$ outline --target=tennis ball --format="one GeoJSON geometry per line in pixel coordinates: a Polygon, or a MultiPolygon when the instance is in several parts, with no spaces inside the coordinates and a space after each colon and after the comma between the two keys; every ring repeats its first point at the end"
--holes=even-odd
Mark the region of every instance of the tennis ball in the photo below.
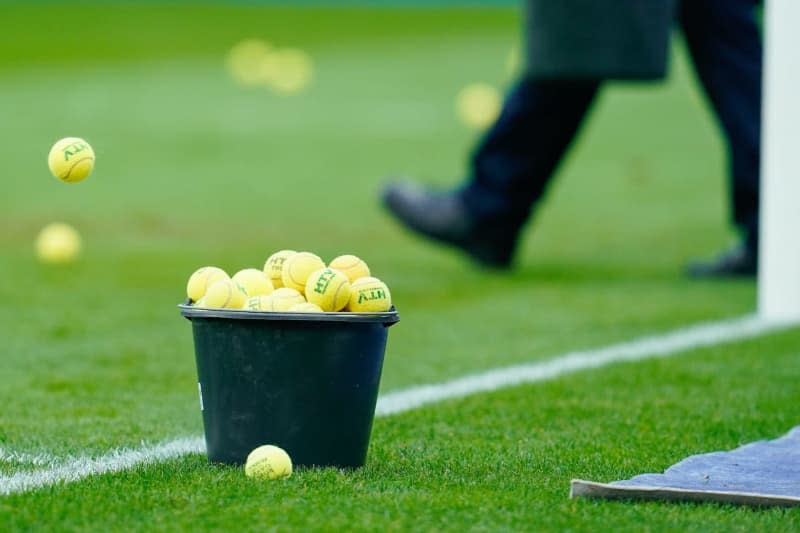
{"type": "Polygon", "coordinates": [[[202,299],[203,303],[203,307],[216,308],[241,309],[245,304],[247,296],[243,287],[237,283],[229,279],[223,279],[216,282],[208,288],[202,299]]]}
{"type": "Polygon", "coordinates": [[[287,453],[279,447],[272,445],[262,445],[251,451],[246,460],[245,469],[246,476],[251,478],[272,480],[279,479],[284,479],[290,477],[292,473],[292,464],[291,459],[287,453]]]}
{"type": "Polygon", "coordinates": [[[284,288],[277,289],[266,298],[270,298],[270,306],[269,311],[280,312],[286,312],[293,306],[297,304],[305,303],[306,301],[302,294],[298,291],[292,288],[282,287],[284,288]]]}
{"type": "Polygon", "coordinates": [[[317,305],[312,303],[307,303],[302,303],[296,304],[289,308],[287,312],[312,313],[320,313],[324,311],[317,305]]]}
{"type": "Polygon", "coordinates": [[[302,293],[305,289],[308,278],[312,273],[325,268],[325,265],[321,258],[314,254],[309,252],[299,252],[288,257],[283,265],[282,276],[283,286],[295,289],[302,293]]]}
{"type": "Polygon", "coordinates": [[[273,292],[274,289],[270,279],[259,269],[250,268],[239,271],[231,279],[236,282],[244,288],[248,297],[263,295],[267,295],[273,292]]]}
{"type": "Polygon", "coordinates": [[[483,129],[489,126],[496,120],[500,113],[502,105],[502,98],[498,90],[490,85],[483,83],[475,83],[467,86],[458,93],[456,101],[456,110],[459,117],[467,126],[476,129],[483,129]]]}
{"type": "Polygon", "coordinates": [[[305,294],[308,302],[318,305],[323,311],[336,312],[344,308],[349,302],[351,290],[349,281],[346,275],[337,270],[329,268],[323,268],[311,274],[308,278],[305,289],[305,294]]]}
{"type": "Polygon", "coordinates": [[[207,266],[196,270],[190,277],[187,283],[187,297],[194,302],[198,302],[206,293],[207,289],[212,285],[218,281],[229,279],[228,274],[223,270],[219,268],[211,266],[207,266]]]}
{"type": "Polygon", "coordinates": [[[275,289],[280,288],[284,286],[282,279],[282,273],[285,262],[288,258],[296,253],[294,250],[281,250],[271,255],[265,263],[263,270],[265,275],[271,280],[272,284],[275,289]]]}
{"type": "Polygon", "coordinates": [[[384,312],[389,310],[392,304],[391,299],[391,295],[387,285],[377,278],[371,277],[366,277],[356,280],[352,285],[350,299],[347,306],[347,311],[358,312],[384,312]]]}
{"type": "Polygon", "coordinates": [[[347,254],[349,255],[342,255],[332,260],[328,266],[345,274],[351,283],[357,279],[370,276],[370,270],[367,264],[357,256],[347,254]]]}
{"type": "Polygon", "coordinates": [[[248,298],[242,308],[243,310],[254,311],[271,311],[272,305],[272,300],[270,295],[260,295],[254,296],[248,298]]]}
{"type": "Polygon", "coordinates": [[[261,73],[263,80],[277,92],[286,95],[296,94],[306,89],[313,79],[313,62],[309,54],[303,50],[291,48],[277,49],[264,57],[261,64],[261,73]]]}
{"type": "Polygon", "coordinates": [[[68,183],[73,183],[81,181],[89,176],[94,166],[95,156],[93,149],[85,140],[74,137],[69,137],[57,141],[50,150],[48,157],[48,165],[51,172],[56,178],[68,183]]]}
{"type": "Polygon", "coordinates": [[[261,69],[261,64],[272,50],[272,46],[268,43],[259,39],[246,39],[233,46],[226,57],[226,66],[230,75],[234,81],[243,85],[256,85],[260,84],[264,81],[261,69]]]}
{"type": "Polygon", "coordinates": [[[62,264],[71,262],[75,260],[79,254],[81,249],[81,238],[78,232],[70,225],[63,223],[51,223],[44,227],[37,236],[35,243],[36,254],[40,261],[44,263],[62,264]]]}

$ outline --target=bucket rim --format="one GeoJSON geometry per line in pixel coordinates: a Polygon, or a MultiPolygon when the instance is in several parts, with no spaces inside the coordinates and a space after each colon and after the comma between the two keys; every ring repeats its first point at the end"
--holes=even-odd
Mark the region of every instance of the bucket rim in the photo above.
{"type": "Polygon", "coordinates": [[[356,323],[381,323],[391,325],[400,321],[399,315],[394,306],[388,312],[368,313],[340,312],[326,312],[320,313],[251,311],[247,310],[215,308],[199,308],[183,303],[178,305],[181,315],[190,320],[194,318],[275,321],[335,322],[356,323]]]}

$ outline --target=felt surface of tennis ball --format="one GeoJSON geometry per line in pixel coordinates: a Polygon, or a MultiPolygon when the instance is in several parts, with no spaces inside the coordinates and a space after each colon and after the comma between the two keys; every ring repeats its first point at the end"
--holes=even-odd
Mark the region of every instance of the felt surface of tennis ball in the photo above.
{"type": "Polygon", "coordinates": [[[284,265],[287,259],[298,252],[291,250],[281,250],[271,255],[266,261],[263,270],[264,274],[270,279],[274,288],[277,289],[283,287],[282,274],[284,265]]]}
{"type": "Polygon", "coordinates": [[[75,137],[69,137],[57,141],[52,147],[48,156],[48,165],[51,172],[56,178],[68,183],[75,183],[83,180],[92,172],[95,162],[95,155],[93,149],[85,140],[75,137]]]}
{"type": "Polygon", "coordinates": [[[282,448],[272,445],[262,445],[251,451],[246,460],[245,469],[246,476],[251,478],[272,480],[285,479],[291,476],[292,472],[292,464],[291,459],[288,454],[282,448]]]}
{"type": "Polygon", "coordinates": [[[241,40],[231,48],[226,58],[226,67],[232,79],[236,82],[243,85],[258,85],[264,83],[264,77],[262,73],[262,63],[269,54],[273,51],[273,47],[268,42],[255,38],[241,40]]]}
{"type": "Polygon", "coordinates": [[[63,264],[73,262],[79,255],[82,247],[82,243],[80,235],[72,226],[64,223],[51,223],[44,227],[39,233],[36,239],[35,244],[36,255],[41,262],[52,264],[63,264]]]}
{"type": "Polygon", "coordinates": [[[250,268],[241,270],[234,275],[232,279],[244,288],[248,297],[271,294],[274,290],[271,280],[259,269],[250,268]]]}
{"type": "Polygon", "coordinates": [[[229,279],[223,279],[210,286],[201,300],[204,307],[213,308],[241,309],[245,303],[247,296],[244,289],[237,283],[229,279]]]}
{"type": "Polygon", "coordinates": [[[292,306],[306,302],[304,296],[298,291],[294,289],[286,287],[279,288],[267,297],[271,302],[269,311],[278,312],[287,312],[292,306]]]}
{"type": "Polygon", "coordinates": [[[311,274],[307,281],[305,289],[305,295],[308,302],[318,305],[323,311],[330,312],[334,312],[339,311],[347,305],[350,299],[351,290],[350,283],[346,275],[339,271],[331,268],[323,268],[311,274]]]}
{"type": "Polygon", "coordinates": [[[228,275],[223,269],[212,266],[206,266],[195,271],[190,277],[187,283],[187,296],[194,302],[198,302],[205,294],[209,287],[218,281],[229,279],[228,275]]]}
{"type": "Polygon", "coordinates": [[[484,129],[491,125],[499,116],[502,106],[502,97],[499,91],[490,85],[483,83],[475,83],[467,86],[458,93],[456,100],[456,110],[459,117],[467,126],[476,129],[484,129]]]}
{"type": "Polygon", "coordinates": [[[281,94],[290,95],[300,93],[309,86],[313,78],[314,68],[311,56],[303,50],[292,48],[281,48],[273,51],[265,56],[261,64],[261,74],[265,83],[281,94]]]}
{"type": "Polygon", "coordinates": [[[299,252],[288,257],[283,265],[282,272],[282,279],[284,287],[292,288],[302,293],[304,292],[308,278],[312,273],[325,268],[326,266],[320,257],[310,252],[299,252]]]}
{"type": "Polygon", "coordinates": [[[346,275],[348,279],[351,283],[360,278],[365,277],[369,277],[371,274],[368,265],[361,259],[355,255],[348,254],[335,257],[328,266],[341,272],[346,275]]]}
{"type": "Polygon", "coordinates": [[[287,312],[310,313],[320,313],[324,311],[317,305],[309,302],[302,303],[296,304],[289,308],[287,312]]]}
{"type": "Polygon", "coordinates": [[[351,286],[351,292],[350,299],[347,306],[347,310],[353,312],[385,312],[389,310],[392,304],[390,292],[387,285],[378,278],[370,277],[357,279],[351,286]]]}
{"type": "Polygon", "coordinates": [[[245,303],[242,308],[243,310],[252,311],[258,311],[262,312],[267,311],[272,311],[272,300],[270,295],[260,295],[256,296],[250,297],[245,301],[245,303]]]}

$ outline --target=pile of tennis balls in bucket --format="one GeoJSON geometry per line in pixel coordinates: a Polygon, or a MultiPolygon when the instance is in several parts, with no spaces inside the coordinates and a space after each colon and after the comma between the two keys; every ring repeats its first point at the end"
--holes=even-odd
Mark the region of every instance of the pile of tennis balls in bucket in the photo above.
{"type": "Polygon", "coordinates": [[[282,250],[273,254],[266,260],[263,269],[249,268],[230,276],[222,269],[211,266],[200,268],[191,275],[187,285],[187,295],[195,308],[232,309],[262,312],[291,312],[310,313],[333,312],[367,312],[372,313],[389,311],[392,305],[390,290],[384,282],[372,276],[368,265],[361,259],[353,255],[342,255],[331,260],[327,266],[319,256],[312,253],[282,250]]]}

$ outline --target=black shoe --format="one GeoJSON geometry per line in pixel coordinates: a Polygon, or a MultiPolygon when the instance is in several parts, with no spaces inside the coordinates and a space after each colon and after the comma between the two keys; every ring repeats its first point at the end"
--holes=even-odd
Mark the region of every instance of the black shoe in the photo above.
{"type": "Polygon", "coordinates": [[[687,272],[690,277],[697,278],[721,278],[744,277],[752,277],[756,276],[758,263],[757,258],[757,254],[742,244],[711,260],[704,262],[699,261],[690,263],[687,268],[687,272]]]}
{"type": "Polygon", "coordinates": [[[457,193],[449,192],[439,193],[408,183],[394,183],[385,187],[382,193],[383,204],[403,225],[419,235],[457,247],[482,266],[497,269],[510,269],[516,241],[516,232],[496,230],[485,224],[481,224],[467,210],[461,198],[457,193]]]}

